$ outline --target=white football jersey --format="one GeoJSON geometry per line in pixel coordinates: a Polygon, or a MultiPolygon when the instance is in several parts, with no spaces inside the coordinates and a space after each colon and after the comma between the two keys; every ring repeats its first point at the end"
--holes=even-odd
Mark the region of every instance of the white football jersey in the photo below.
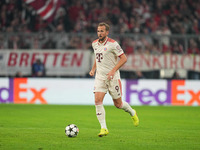
{"type": "MultiPolygon", "coordinates": [[[[118,57],[125,53],[123,51],[122,49],[118,43],[114,40],[110,38],[107,37],[107,38],[104,43],[99,43],[99,41],[98,39],[94,41],[93,41],[92,45],[94,52],[96,60],[96,78],[104,80],[107,80],[107,74],[115,67],[118,62],[118,57]]],[[[113,78],[114,79],[120,79],[120,75],[119,70],[117,70],[113,78]]]]}

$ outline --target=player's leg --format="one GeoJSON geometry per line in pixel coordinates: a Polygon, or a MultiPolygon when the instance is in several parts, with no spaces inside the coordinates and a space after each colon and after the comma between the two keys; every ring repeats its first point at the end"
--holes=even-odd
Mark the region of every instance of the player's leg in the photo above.
{"type": "Polygon", "coordinates": [[[107,92],[108,89],[106,84],[104,80],[95,79],[95,85],[94,89],[95,99],[95,105],[97,118],[101,126],[101,130],[99,134],[97,135],[99,136],[101,136],[99,137],[104,136],[108,134],[109,133],[106,125],[105,110],[103,105],[103,101],[104,97],[107,92]]]}
{"type": "Polygon", "coordinates": [[[103,101],[105,94],[106,93],[100,92],[95,92],[95,100],[96,114],[98,120],[101,126],[101,128],[103,128],[107,129],[105,118],[105,110],[103,105],[103,101]]]}
{"type": "Polygon", "coordinates": [[[138,126],[139,124],[139,120],[138,118],[135,110],[131,108],[131,107],[128,103],[124,101],[122,103],[121,95],[122,97],[122,92],[121,81],[120,79],[118,80],[111,80],[110,83],[109,88],[109,92],[113,99],[114,105],[118,108],[122,109],[126,112],[128,112],[131,116],[132,119],[135,126],[138,126]]]}
{"type": "Polygon", "coordinates": [[[103,105],[103,101],[105,94],[104,92],[95,92],[95,99],[96,115],[98,120],[101,126],[101,129],[99,134],[97,135],[101,137],[104,136],[105,136],[109,133],[106,125],[105,112],[104,106],[103,105]]]}
{"type": "Polygon", "coordinates": [[[131,116],[132,119],[135,126],[138,126],[139,124],[139,119],[137,115],[135,110],[131,108],[131,107],[128,103],[124,101],[122,102],[121,96],[120,98],[114,99],[113,100],[114,104],[117,108],[122,109],[126,112],[128,112],[131,116]]]}

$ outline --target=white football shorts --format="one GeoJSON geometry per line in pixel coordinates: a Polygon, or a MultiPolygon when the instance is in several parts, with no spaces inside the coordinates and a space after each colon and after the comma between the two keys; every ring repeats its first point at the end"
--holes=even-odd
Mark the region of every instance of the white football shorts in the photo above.
{"type": "Polygon", "coordinates": [[[122,91],[121,80],[119,79],[105,80],[95,79],[94,92],[94,93],[97,92],[102,92],[107,93],[107,90],[113,99],[117,99],[121,97],[122,95],[122,91]]]}

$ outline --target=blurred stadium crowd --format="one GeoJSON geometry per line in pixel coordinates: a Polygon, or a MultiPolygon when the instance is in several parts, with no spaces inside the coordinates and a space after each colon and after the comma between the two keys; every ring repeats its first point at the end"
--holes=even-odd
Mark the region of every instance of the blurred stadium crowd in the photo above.
{"type": "Polygon", "coordinates": [[[6,32],[7,36],[1,36],[1,48],[16,49],[40,48],[45,49],[58,49],[62,48],[83,49],[88,49],[92,40],[93,40],[97,37],[91,33],[96,33],[96,27],[99,22],[105,21],[111,25],[111,29],[110,33],[113,34],[113,37],[117,38],[125,52],[129,54],[137,52],[164,53],[162,52],[183,53],[191,53],[200,54],[200,40],[197,35],[191,38],[183,37],[185,34],[199,35],[200,31],[200,0],[154,0],[152,1],[144,0],[78,0],[74,1],[70,0],[61,0],[61,5],[56,14],[52,23],[43,20],[40,16],[36,14],[32,7],[28,5],[22,0],[1,0],[0,3],[0,32],[6,32]],[[20,36],[11,36],[7,33],[14,33],[22,34],[20,36]],[[29,36],[24,33],[36,33],[29,36]],[[57,36],[52,35],[49,33],[58,33],[57,36]],[[85,37],[85,34],[91,34],[91,35],[85,37]],[[132,36],[126,36],[130,33],[132,36]],[[138,34],[139,34],[136,38],[134,35],[138,34]],[[76,36],[78,32],[80,36],[76,36]],[[180,36],[173,36],[178,34],[180,36]]]}
{"type": "MultiPolygon", "coordinates": [[[[96,27],[97,23],[104,21],[109,22],[112,26],[112,32],[117,33],[151,33],[164,32],[169,35],[172,34],[199,34],[200,20],[200,0],[153,0],[151,1],[145,0],[76,0],[77,1],[70,0],[61,0],[61,5],[52,24],[54,28],[46,30],[50,31],[54,31],[64,25],[64,30],[67,32],[90,32],[96,32],[96,27]]],[[[1,0],[0,5],[1,3],[1,31],[12,32],[38,32],[46,29],[46,23],[38,16],[33,12],[31,7],[25,4],[24,0],[1,0]]]]}
{"type": "Polygon", "coordinates": [[[91,42],[97,38],[96,33],[96,28],[98,23],[103,21],[109,23],[111,26],[110,36],[119,42],[126,54],[144,53],[157,54],[167,53],[182,54],[200,54],[200,0],[119,0],[60,0],[61,4],[52,22],[51,23],[43,20],[34,10],[31,6],[26,4],[24,0],[0,0],[0,49],[91,49],[91,42]]]}

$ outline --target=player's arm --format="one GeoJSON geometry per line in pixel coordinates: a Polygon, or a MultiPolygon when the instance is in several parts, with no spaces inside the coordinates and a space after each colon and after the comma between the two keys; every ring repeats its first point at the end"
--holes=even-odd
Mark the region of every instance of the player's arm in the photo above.
{"type": "Polygon", "coordinates": [[[94,76],[95,75],[96,65],[96,59],[94,59],[94,63],[92,68],[90,72],[89,73],[90,76],[94,76]]]}
{"type": "Polygon", "coordinates": [[[127,61],[127,58],[125,54],[121,54],[123,55],[119,56],[120,59],[117,64],[107,75],[108,79],[112,79],[114,76],[116,71],[122,67],[127,61]]]}

